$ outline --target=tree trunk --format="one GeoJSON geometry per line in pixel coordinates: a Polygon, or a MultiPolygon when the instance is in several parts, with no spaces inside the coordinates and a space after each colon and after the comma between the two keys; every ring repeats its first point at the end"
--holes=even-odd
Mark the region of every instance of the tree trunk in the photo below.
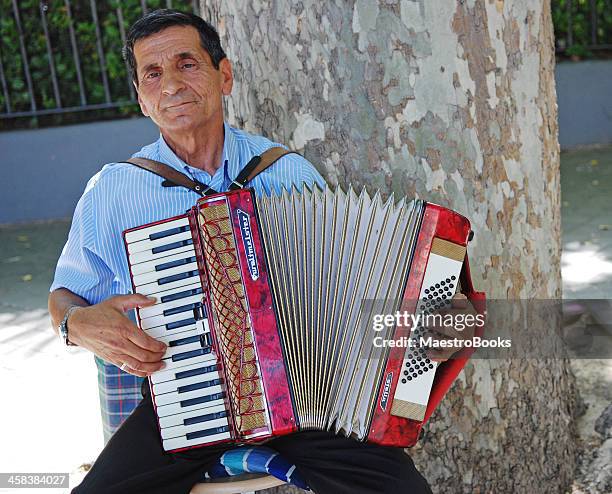
{"type": "MultiPolygon", "coordinates": [[[[332,184],[355,184],[411,197],[421,197],[455,209],[470,218],[476,235],[469,247],[476,286],[495,299],[560,298],[560,198],[553,32],[549,1],[454,0],[369,0],[322,2],[312,0],[232,2],[204,0],[202,13],[218,26],[224,46],[235,67],[235,87],[227,103],[227,117],[233,124],[280,141],[304,154],[332,184]]],[[[574,383],[566,360],[479,360],[468,365],[431,420],[419,445],[409,451],[435,492],[562,492],[570,485],[575,464],[574,427],[574,383]]]]}

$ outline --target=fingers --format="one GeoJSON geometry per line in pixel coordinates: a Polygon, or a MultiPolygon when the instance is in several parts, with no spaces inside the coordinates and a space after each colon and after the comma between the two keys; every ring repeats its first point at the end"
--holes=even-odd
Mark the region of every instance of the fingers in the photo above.
{"type": "Polygon", "coordinates": [[[451,300],[451,307],[454,309],[467,309],[468,307],[468,301],[467,297],[463,294],[459,292],[455,294],[451,300]]]}
{"type": "Polygon", "coordinates": [[[134,343],[128,339],[123,339],[114,350],[130,356],[141,362],[149,363],[160,362],[164,355],[165,351],[152,351],[146,350],[134,343]]]}
{"type": "Polygon", "coordinates": [[[162,360],[154,363],[147,362],[143,362],[127,354],[115,354],[112,359],[113,363],[119,367],[126,363],[125,371],[140,377],[146,377],[155,372],[162,369],[165,365],[162,360]]]}
{"type": "Polygon", "coordinates": [[[131,330],[127,330],[126,336],[130,341],[139,347],[145,350],[156,353],[164,353],[167,347],[165,343],[159,341],[151,337],[135,325],[132,325],[131,330]]]}
{"type": "Polygon", "coordinates": [[[140,294],[130,294],[128,295],[119,295],[111,298],[107,302],[123,312],[140,307],[147,307],[156,304],[156,297],[150,297],[140,294]]]}
{"type": "Polygon", "coordinates": [[[425,350],[427,357],[431,360],[439,363],[447,361],[455,352],[457,350],[446,348],[429,348],[425,350]]]}

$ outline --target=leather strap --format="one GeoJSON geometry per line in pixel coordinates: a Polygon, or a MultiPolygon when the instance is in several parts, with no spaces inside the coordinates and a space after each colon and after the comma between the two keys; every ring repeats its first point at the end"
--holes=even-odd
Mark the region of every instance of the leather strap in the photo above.
{"type": "MultiPolygon", "coordinates": [[[[169,166],[161,162],[145,158],[138,157],[134,157],[123,161],[153,173],[165,179],[162,183],[163,187],[181,186],[185,187],[203,196],[217,193],[217,191],[207,185],[192,179],[169,166]]],[[[250,181],[277,161],[284,156],[296,152],[280,147],[272,147],[264,152],[261,156],[254,156],[240,172],[230,185],[229,190],[236,190],[244,188],[250,181]]]]}
{"type": "Polygon", "coordinates": [[[292,154],[299,154],[294,151],[291,151],[281,147],[271,147],[260,155],[262,156],[254,156],[241,171],[231,184],[228,190],[236,190],[244,188],[249,182],[259,174],[264,171],[285,155],[292,154]]]}
{"type": "Polygon", "coordinates": [[[150,159],[138,157],[134,157],[123,161],[153,173],[165,179],[162,183],[163,187],[181,186],[185,187],[203,196],[216,193],[218,192],[205,184],[191,179],[187,176],[179,172],[173,168],[163,163],[150,159]]]}

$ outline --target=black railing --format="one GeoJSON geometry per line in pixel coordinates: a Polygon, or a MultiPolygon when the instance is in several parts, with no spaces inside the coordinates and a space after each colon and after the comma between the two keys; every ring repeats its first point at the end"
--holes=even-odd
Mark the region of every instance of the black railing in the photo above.
{"type": "Polygon", "coordinates": [[[137,103],[127,64],[120,57],[120,51],[126,39],[126,26],[148,11],[164,7],[199,12],[198,0],[174,1],[119,0],[111,1],[81,0],[30,1],[0,0],[0,120],[107,109],[121,109],[137,103]]]}
{"type": "Polygon", "coordinates": [[[557,53],[570,56],[588,57],[593,55],[593,52],[608,51],[612,50],[612,0],[553,0],[551,5],[555,30],[556,49],[557,53]]]}

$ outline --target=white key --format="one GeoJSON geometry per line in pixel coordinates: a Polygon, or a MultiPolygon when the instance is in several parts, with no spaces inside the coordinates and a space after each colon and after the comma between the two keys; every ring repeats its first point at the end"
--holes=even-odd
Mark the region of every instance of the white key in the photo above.
{"type": "Polygon", "coordinates": [[[166,278],[198,269],[197,266],[197,262],[194,261],[188,264],[177,266],[161,271],[152,271],[138,275],[133,277],[133,283],[136,287],[137,290],[140,286],[152,283],[156,283],[160,284],[160,280],[166,278]]]}
{"type": "Polygon", "coordinates": [[[216,400],[211,406],[199,409],[191,410],[192,411],[167,416],[159,419],[159,425],[161,429],[169,427],[173,427],[179,425],[184,425],[185,420],[216,413],[226,412],[226,408],[223,400],[216,400]]]}
{"type": "Polygon", "coordinates": [[[176,391],[153,396],[157,407],[192,399],[198,398],[204,396],[208,396],[216,393],[209,390],[217,389],[220,385],[219,374],[216,370],[215,372],[210,373],[199,382],[206,384],[213,384],[204,388],[200,388],[189,391],[181,392],[176,391]]]}
{"type": "Polygon", "coordinates": [[[162,265],[172,262],[182,261],[195,256],[195,252],[191,253],[189,252],[178,253],[150,261],[148,261],[137,264],[131,266],[131,272],[134,277],[149,272],[157,272],[161,274],[167,269],[161,269],[162,265]]]}
{"type": "Polygon", "coordinates": [[[182,425],[161,429],[161,435],[162,439],[169,439],[186,435],[187,433],[208,430],[219,427],[228,426],[228,421],[226,417],[222,417],[220,418],[212,419],[208,421],[200,422],[188,425],[182,425]]]}
{"type": "Polygon", "coordinates": [[[181,321],[188,321],[186,320],[192,321],[184,325],[194,325],[194,317],[193,308],[189,311],[182,312],[168,316],[160,315],[145,319],[141,320],[141,328],[145,330],[151,329],[160,326],[165,326],[169,324],[175,323],[175,326],[181,324],[181,321]]]}
{"type": "Polygon", "coordinates": [[[197,369],[216,364],[216,357],[213,355],[210,360],[206,362],[188,363],[181,367],[179,367],[169,370],[164,369],[153,373],[150,377],[151,381],[154,385],[162,382],[173,381],[176,379],[181,379],[181,373],[192,371],[197,369]]]}
{"type": "MultiPolygon", "coordinates": [[[[174,346],[172,342],[183,339],[187,337],[197,336],[199,337],[202,333],[201,327],[194,324],[192,324],[189,330],[184,332],[171,334],[166,336],[157,338],[157,340],[167,344],[174,346]]],[[[185,346],[185,344],[180,345],[176,347],[185,346]]]]}
{"type": "Polygon", "coordinates": [[[166,316],[162,314],[141,320],[141,328],[146,330],[161,326],[166,326],[170,325],[169,330],[171,330],[178,326],[183,325],[182,321],[192,321],[189,323],[185,323],[185,325],[194,324],[194,308],[187,308],[180,312],[166,316]]]}
{"type": "Polygon", "coordinates": [[[140,252],[134,253],[130,253],[129,256],[130,265],[134,266],[144,262],[152,261],[160,259],[167,257],[171,255],[182,253],[190,253],[190,255],[195,255],[195,250],[193,244],[182,246],[174,249],[154,254],[152,253],[151,249],[140,252]]]}
{"type": "Polygon", "coordinates": [[[160,326],[153,328],[145,330],[146,334],[152,337],[167,343],[168,338],[172,338],[179,334],[186,333],[184,332],[190,331],[199,327],[201,328],[201,334],[209,333],[210,331],[207,318],[203,320],[197,321],[196,320],[195,324],[180,327],[169,330],[164,326],[160,326]]]}
{"type": "MultiPolygon", "coordinates": [[[[169,245],[178,242],[192,239],[191,231],[187,231],[154,240],[144,240],[137,242],[127,244],[128,252],[131,254],[148,251],[152,252],[153,249],[169,245]]],[[[170,250],[166,250],[166,255],[175,254],[170,250]]]]}
{"type": "Polygon", "coordinates": [[[221,433],[204,437],[196,438],[189,440],[183,436],[176,438],[165,440],[162,443],[165,451],[170,451],[182,448],[204,444],[208,444],[219,441],[230,439],[230,433],[228,432],[221,433]]]}
{"type": "Polygon", "coordinates": [[[168,346],[164,355],[163,358],[165,360],[171,359],[172,356],[189,352],[196,350],[201,350],[202,346],[200,341],[195,341],[197,342],[185,344],[177,346],[168,346]]]}
{"type": "MultiPolygon", "coordinates": [[[[197,294],[163,303],[158,303],[153,306],[139,309],[139,316],[142,321],[144,321],[148,318],[160,315],[169,310],[178,308],[196,303],[201,302],[203,298],[203,294],[197,294]]],[[[161,294],[157,294],[156,298],[161,301],[161,294]]]]}
{"type": "Polygon", "coordinates": [[[219,403],[223,398],[221,385],[217,385],[206,389],[208,394],[204,395],[202,394],[195,398],[202,398],[202,400],[197,400],[191,403],[184,403],[185,400],[170,403],[170,404],[156,406],[156,409],[158,417],[163,417],[209,406],[213,402],[219,403]]]}
{"type": "Polygon", "coordinates": [[[158,326],[144,331],[150,336],[159,340],[168,337],[170,337],[187,332],[196,328],[195,324],[191,325],[169,330],[164,326],[158,326]]]}
{"type": "Polygon", "coordinates": [[[148,240],[150,235],[153,234],[158,233],[180,227],[188,226],[189,224],[188,218],[185,216],[175,220],[163,222],[153,226],[141,228],[128,233],[125,235],[125,239],[128,244],[147,239],[148,240]]]}
{"type": "Polygon", "coordinates": [[[198,367],[209,370],[200,374],[193,375],[183,378],[178,378],[174,380],[166,381],[157,384],[153,384],[153,391],[156,396],[170,392],[175,392],[178,388],[193,384],[195,384],[213,379],[217,379],[219,374],[216,363],[211,364],[198,367]],[[215,375],[211,376],[213,372],[215,375]]]}
{"type": "MultiPolygon", "coordinates": [[[[159,337],[155,337],[157,340],[170,345],[170,342],[183,338],[187,336],[185,333],[191,333],[188,335],[202,335],[210,332],[207,319],[203,319],[195,322],[195,323],[188,326],[184,326],[173,330],[168,330],[163,327],[165,333],[159,337]]],[[[152,331],[157,331],[160,327],[147,330],[147,334],[152,335],[152,331]]]]}
{"type": "Polygon", "coordinates": [[[164,370],[170,370],[177,369],[190,364],[194,363],[213,362],[217,362],[217,357],[212,351],[209,353],[201,354],[179,360],[165,359],[165,365],[164,370]]]}
{"type": "Polygon", "coordinates": [[[188,285],[194,284],[195,281],[199,281],[199,277],[196,271],[192,276],[168,283],[161,285],[155,282],[140,286],[135,288],[135,293],[139,293],[145,295],[153,295],[158,296],[157,294],[163,291],[172,290],[182,291],[178,288],[182,288],[188,285]]]}

